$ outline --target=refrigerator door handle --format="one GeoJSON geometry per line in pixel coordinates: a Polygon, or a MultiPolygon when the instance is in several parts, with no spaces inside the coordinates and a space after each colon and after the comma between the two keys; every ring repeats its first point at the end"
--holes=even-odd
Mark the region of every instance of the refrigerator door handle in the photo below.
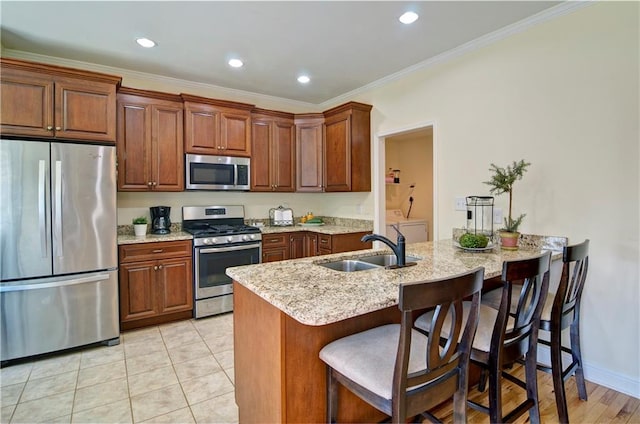
{"type": "Polygon", "coordinates": [[[62,162],[58,160],[55,163],[55,183],[54,200],[55,204],[53,209],[54,213],[54,232],[53,237],[56,244],[55,246],[56,256],[63,257],[62,228],[62,162]]]}
{"type": "Polygon", "coordinates": [[[109,274],[102,273],[96,275],[68,280],[43,283],[0,286],[0,292],[24,291],[48,288],[56,288],[86,283],[103,281],[109,279],[109,274]]]}
{"type": "Polygon", "coordinates": [[[42,258],[48,257],[48,246],[45,209],[46,205],[45,164],[45,160],[38,160],[38,217],[41,242],[41,248],[42,258]]]}

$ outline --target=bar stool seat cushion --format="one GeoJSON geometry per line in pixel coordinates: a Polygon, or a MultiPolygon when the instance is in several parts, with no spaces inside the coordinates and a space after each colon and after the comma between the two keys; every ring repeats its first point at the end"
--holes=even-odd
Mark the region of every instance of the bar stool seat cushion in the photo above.
{"type": "MultiPolygon", "coordinates": [[[[477,330],[473,342],[473,348],[485,352],[489,352],[491,340],[498,311],[491,307],[481,304],[479,310],[479,320],[477,330]]],[[[429,311],[419,317],[415,322],[415,327],[430,333],[432,319],[433,315],[433,311],[429,311]]],[[[463,325],[466,325],[469,310],[471,306],[470,302],[465,301],[463,304],[463,325]]],[[[442,332],[443,336],[447,337],[449,333],[450,323],[451,318],[448,315],[444,322],[442,332]]],[[[514,325],[514,318],[509,318],[507,322],[507,331],[512,330],[514,325]]]]}
{"type": "MultiPolygon", "coordinates": [[[[397,324],[389,324],[351,335],[337,340],[325,346],[320,352],[320,357],[327,365],[361,386],[375,393],[385,399],[392,399],[392,386],[394,369],[398,347],[401,326],[397,324]]],[[[412,340],[408,373],[416,372],[424,369],[424,361],[427,349],[427,337],[416,330],[412,330],[412,340]]]]}

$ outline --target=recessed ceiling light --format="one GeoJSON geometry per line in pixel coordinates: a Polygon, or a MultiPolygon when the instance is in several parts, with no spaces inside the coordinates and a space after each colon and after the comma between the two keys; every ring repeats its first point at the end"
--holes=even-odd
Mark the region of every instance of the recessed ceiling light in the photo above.
{"type": "Polygon", "coordinates": [[[230,59],[228,62],[228,63],[231,67],[238,68],[243,66],[243,64],[242,60],[238,59],[230,59]]]}
{"type": "Polygon", "coordinates": [[[136,41],[140,46],[147,48],[151,48],[155,46],[156,44],[154,41],[147,38],[137,38],[136,41]]]}
{"type": "Polygon", "coordinates": [[[305,84],[311,81],[309,77],[305,75],[302,75],[297,78],[298,82],[305,84]]]}
{"type": "Polygon", "coordinates": [[[410,24],[416,21],[419,17],[417,13],[410,11],[405,13],[399,17],[399,21],[403,23],[404,24],[410,24]]]}

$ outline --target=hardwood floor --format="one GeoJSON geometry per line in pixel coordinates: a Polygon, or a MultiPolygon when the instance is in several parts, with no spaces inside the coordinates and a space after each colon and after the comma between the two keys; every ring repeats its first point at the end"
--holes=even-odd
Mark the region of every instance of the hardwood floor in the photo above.
{"type": "MultiPolygon", "coordinates": [[[[576,424],[599,423],[640,423],[640,400],[605,387],[587,381],[588,401],[580,401],[574,380],[572,376],[565,384],[570,422],[576,424]]],[[[541,423],[557,423],[558,419],[551,375],[538,371],[541,423]]],[[[524,400],[524,391],[510,382],[505,382],[503,388],[503,409],[508,410],[513,408],[516,403],[524,400]]],[[[452,423],[452,404],[450,402],[432,412],[445,423],[452,423]]],[[[489,423],[489,416],[468,408],[468,423],[489,423]]],[[[469,398],[483,403],[488,406],[487,392],[480,393],[475,387],[469,391],[469,398]]],[[[522,378],[524,373],[523,366],[518,366],[513,369],[515,374],[522,378]]],[[[526,423],[530,421],[527,413],[514,422],[519,423],[526,423]]]]}

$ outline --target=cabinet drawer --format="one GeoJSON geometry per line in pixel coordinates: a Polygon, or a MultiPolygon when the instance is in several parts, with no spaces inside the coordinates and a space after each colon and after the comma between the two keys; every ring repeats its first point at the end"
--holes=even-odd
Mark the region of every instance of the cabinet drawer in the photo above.
{"type": "Polygon", "coordinates": [[[332,247],[332,235],[320,234],[318,237],[318,243],[319,249],[323,250],[327,250],[331,251],[332,247]]]}
{"type": "Polygon", "coordinates": [[[143,243],[124,245],[119,246],[119,259],[120,263],[126,263],[145,260],[162,259],[180,257],[192,257],[192,243],[189,239],[182,241],[161,242],[147,243],[143,243]]]}
{"type": "Polygon", "coordinates": [[[268,249],[272,247],[284,247],[288,245],[289,241],[289,233],[281,233],[279,234],[275,234],[263,235],[262,241],[263,249],[268,249]]]}

